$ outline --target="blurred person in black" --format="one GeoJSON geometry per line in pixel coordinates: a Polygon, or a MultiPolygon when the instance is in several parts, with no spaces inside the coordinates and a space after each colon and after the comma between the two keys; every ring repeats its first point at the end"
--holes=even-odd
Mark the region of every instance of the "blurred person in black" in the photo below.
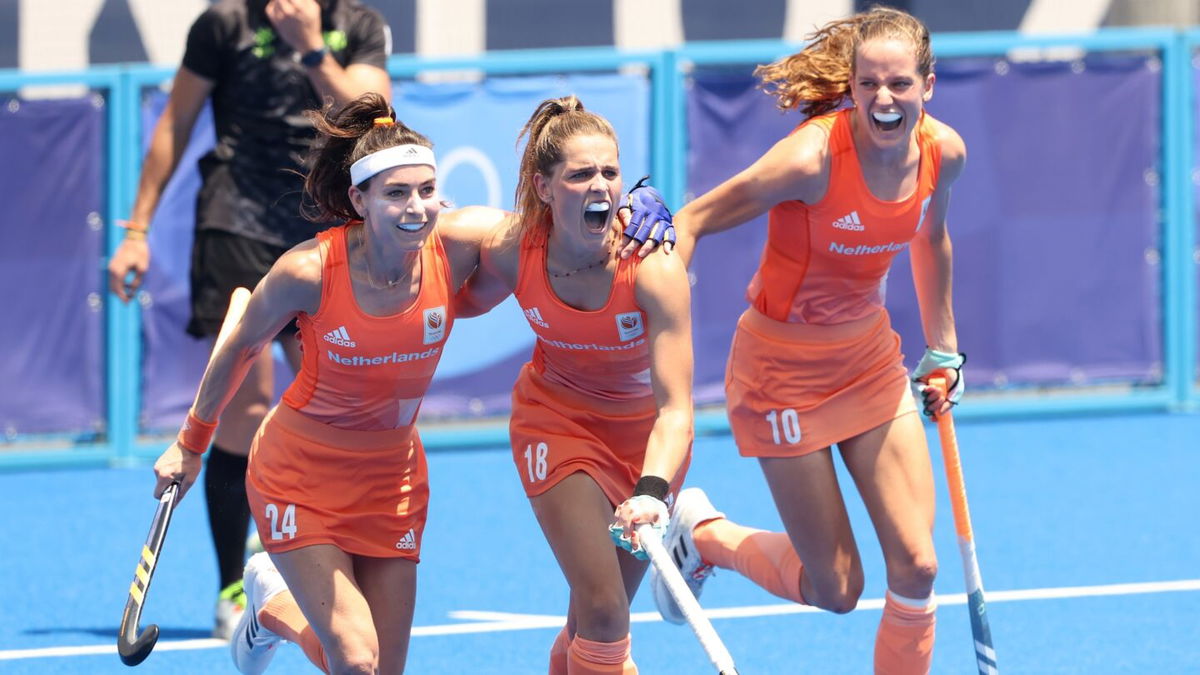
{"type": "MultiPolygon", "coordinates": [[[[145,157],[131,218],[125,224],[126,236],[108,265],[110,289],[123,301],[129,301],[140,287],[151,260],[146,235],[160,197],[177,166],[206,101],[211,101],[216,137],[215,147],[198,162],[203,183],[197,197],[194,241],[191,256],[191,317],[186,331],[212,342],[220,329],[234,287],[253,288],[281,254],[325,228],[301,217],[303,159],[315,134],[303,111],[320,107],[328,98],[340,105],[371,91],[391,97],[386,61],[391,49],[389,28],[378,12],[354,0],[219,0],[199,16],[189,30],[184,57],[145,157]]],[[[206,502],[220,576],[214,636],[227,639],[246,604],[241,579],[250,514],[244,484],[250,442],[273,400],[272,352],[265,349],[222,417],[205,470],[206,502]]],[[[293,371],[300,365],[299,348],[292,325],[279,336],[293,371]]]]}

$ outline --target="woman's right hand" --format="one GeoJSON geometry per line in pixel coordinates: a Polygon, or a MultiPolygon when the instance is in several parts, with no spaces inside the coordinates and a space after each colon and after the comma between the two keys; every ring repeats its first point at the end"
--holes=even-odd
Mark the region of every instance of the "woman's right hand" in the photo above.
{"type": "Polygon", "coordinates": [[[119,245],[109,262],[108,267],[109,285],[111,292],[118,296],[122,301],[127,302],[133,297],[141,285],[149,264],[150,256],[148,245],[144,239],[136,239],[126,238],[119,245]]]}
{"type": "Polygon", "coordinates": [[[154,471],[156,475],[156,483],[153,497],[157,500],[172,482],[180,483],[178,499],[182,499],[198,477],[202,467],[202,455],[184,449],[175,441],[161,455],[154,465],[154,471]]]}

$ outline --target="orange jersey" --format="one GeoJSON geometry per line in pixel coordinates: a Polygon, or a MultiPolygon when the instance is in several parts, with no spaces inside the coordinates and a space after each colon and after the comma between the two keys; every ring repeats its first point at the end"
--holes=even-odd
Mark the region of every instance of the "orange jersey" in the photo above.
{"type": "Polygon", "coordinates": [[[894,202],[879,200],[870,191],[862,175],[851,131],[851,109],[812,118],[796,129],[812,123],[827,129],[830,160],[829,186],[823,198],[813,205],[794,200],[776,205],[769,212],[768,237],[758,270],[748,288],[748,299],[758,312],[777,321],[816,324],[837,324],[857,320],[880,310],[883,305],[883,285],[892,261],[922,227],[938,179],[941,157],[931,118],[925,113],[916,131],[921,155],[916,189],[907,198],[894,202]]]}
{"type": "Polygon", "coordinates": [[[437,233],[430,236],[421,252],[421,280],[419,293],[408,309],[390,316],[371,316],[359,308],[353,292],[348,263],[346,237],[350,225],[331,228],[317,235],[323,262],[321,303],[315,315],[301,313],[298,320],[303,356],[301,370],[283,396],[283,403],[313,419],[338,428],[362,430],[398,429],[413,424],[453,324],[450,266],[437,233]]]}
{"type": "Polygon", "coordinates": [[[546,234],[531,231],[522,241],[517,285],[514,293],[537,337],[531,363],[536,372],[551,382],[600,399],[625,400],[651,396],[649,347],[644,314],[636,302],[635,283],[639,257],[634,256],[621,260],[615,273],[607,303],[599,310],[587,311],[573,308],[559,299],[552,289],[546,268],[546,234]]]}

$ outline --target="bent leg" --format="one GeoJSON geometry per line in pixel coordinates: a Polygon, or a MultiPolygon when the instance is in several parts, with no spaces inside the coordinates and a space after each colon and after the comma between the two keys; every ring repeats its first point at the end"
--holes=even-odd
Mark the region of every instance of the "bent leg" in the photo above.
{"type": "Polygon", "coordinates": [[[802,578],[799,583],[800,595],[811,605],[837,613],[849,612],[856,606],[863,589],[863,573],[861,560],[838,482],[830,448],[825,448],[799,457],[760,458],[760,463],[790,541],[803,566],[802,578]]]}
{"type": "Polygon", "coordinates": [[[603,492],[590,476],[581,472],[572,474],[544,493],[531,498],[531,505],[571,589],[568,629],[574,637],[568,648],[568,672],[572,674],[615,673],[629,675],[638,672],[629,657],[629,595],[626,589],[626,579],[640,578],[647,564],[637,560],[623,564],[607,530],[614,509],[603,492]]]}
{"type": "Polygon", "coordinates": [[[405,667],[415,604],[417,565],[414,561],[401,558],[379,558],[355,557],[356,578],[371,610],[379,646],[379,674],[403,673],[405,667]]]}
{"type": "Polygon", "coordinates": [[[860,491],[879,538],[887,567],[888,592],[876,642],[876,672],[903,675],[929,672],[936,625],[936,606],[932,593],[937,564],[932,535],[935,502],[932,471],[924,432],[917,414],[908,414],[841,444],[843,458],[860,491]]]}
{"type": "Polygon", "coordinates": [[[291,593],[325,651],[329,673],[376,673],[380,663],[380,649],[371,608],[358,584],[353,557],[332,545],[320,544],[270,556],[287,583],[291,593]]]}

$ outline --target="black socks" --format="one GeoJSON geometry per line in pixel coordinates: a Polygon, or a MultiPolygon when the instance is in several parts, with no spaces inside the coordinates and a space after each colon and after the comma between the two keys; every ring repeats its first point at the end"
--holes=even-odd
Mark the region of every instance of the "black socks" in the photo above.
{"type": "Polygon", "coordinates": [[[245,491],[245,476],[249,459],[226,451],[213,444],[205,471],[205,495],[211,532],[218,563],[221,589],[242,578],[245,561],[245,543],[251,514],[245,491]]]}

